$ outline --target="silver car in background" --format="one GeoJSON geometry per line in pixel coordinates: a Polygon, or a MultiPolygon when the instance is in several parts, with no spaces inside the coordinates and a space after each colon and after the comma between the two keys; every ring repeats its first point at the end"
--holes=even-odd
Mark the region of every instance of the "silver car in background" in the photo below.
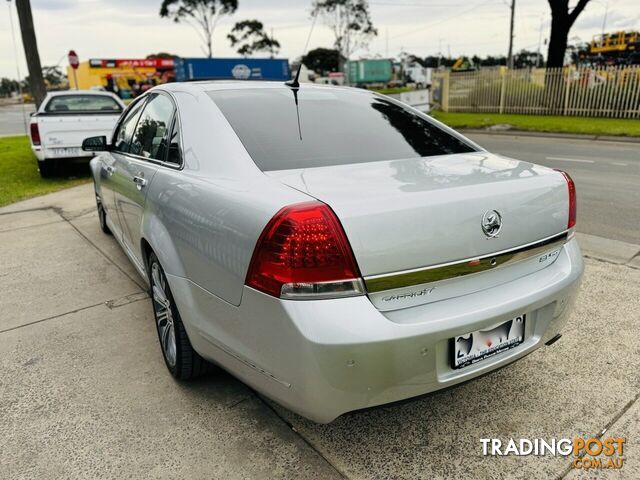
{"type": "Polygon", "coordinates": [[[112,138],[88,137],[82,148],[99,153],[91,162],[100,222],[105,233],[111,231],[139,272],[149,283],[160,342],[167,367],[177,379],[191,378],[216,363],[264,395],[316,422],[328,423],[343,413],[413,397],[466,381],[509,363],[558,338],[573,304],[583,270],[581,253],[573,234],[576,217],[575,185],[564,172],[495,155],[420,112],[381,95],[351,88],[254,82],[202,83],[161,85],[134,101],[122,115],[112,138]]]}

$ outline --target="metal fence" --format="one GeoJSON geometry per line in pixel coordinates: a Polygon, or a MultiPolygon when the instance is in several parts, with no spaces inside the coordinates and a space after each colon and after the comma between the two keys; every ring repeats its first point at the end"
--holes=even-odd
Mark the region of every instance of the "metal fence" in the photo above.
{"type": "Polygon", "coordinates": [[[551,115],[585,116],[623,118],[640,118],[640,67],[623,67],[595,67],[581,68],[569,67],[554,69],[534,69],[508,70],[504,68],[466,72],[441,71],[434,74],[434,97],[442,110],[452,112],[482,112],[551,115]]]}

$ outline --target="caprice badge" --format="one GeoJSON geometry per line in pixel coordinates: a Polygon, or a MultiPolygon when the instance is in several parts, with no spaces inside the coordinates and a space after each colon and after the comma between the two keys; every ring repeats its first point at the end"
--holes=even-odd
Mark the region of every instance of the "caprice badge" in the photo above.
{"type": "Polygon", "coordinates": [[[425,296],[431,294],[435,289],[435,287],[428,287],[421,290],[417,291],[396,294],[388,296],[383,297],[382,300],[386,302],[397,300],[401,300],[407,298],[413,298],[421,296],[425,296]]]}
{"type": "Polygon", "coordinates": [[[484,233],[488,238],[494,238],[498,236],[501,230],[502,226],[502,218],[500,213],[496,210],[490,210],[485,212],[482,218],[481,226],[484,233]]]}

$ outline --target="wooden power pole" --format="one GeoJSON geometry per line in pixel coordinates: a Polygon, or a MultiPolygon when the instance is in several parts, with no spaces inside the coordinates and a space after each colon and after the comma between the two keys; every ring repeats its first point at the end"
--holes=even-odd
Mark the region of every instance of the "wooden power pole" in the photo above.
{"type": "Polygon", "coordinates": [[[46,90],[41,67],[31,9],[30,0],[16,0],[16,5],[21,31],[22,40],[26,57],[29,75],[29,85],[37,108],[42,102],[46,94],[46,90]]]}
{"type": "Polygon", "coordinates": [[[509,47],[508,52],[507,61],[507,65],[509,69],[513,69],[513,50],[514,30],[514,26],[515,6],[516,0],[512,0],[511,4],[510,21],[509,47]]]}

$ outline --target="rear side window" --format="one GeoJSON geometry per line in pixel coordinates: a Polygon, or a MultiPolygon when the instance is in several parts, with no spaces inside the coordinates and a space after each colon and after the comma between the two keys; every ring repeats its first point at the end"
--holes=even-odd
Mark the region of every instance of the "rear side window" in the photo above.
{"type": "Polygon", "coordinates": [[[61,95],[52,97],[45,107],[44,111],[50,113],[119,113],[123,110],[120,105],[114,98],[106,95],[61,95]]]}
{"type": "Polygon", "coordinates": [[[182,163],[181,146],[180,147],[181,142],[180,125],[179,118],[176,117],[173,126],[169,139],[168,152],[166,162],[179,167],[182,163]]]}
{"type": "Polygon", "coordinates": [[[258,167],[263,171],[282,170],[422,157],[476,151],[473,147],[446,132],[417,113],[382,97],[355,90],[308,88],[302,86],[295,97],[293,88],[225,90],[208,92],[229,122],[258,167]]]}
{"type": "Polygon", "coordinates": [[[123,120],[120,124],[115,134],[114,141],[114,149],[117,151],[127,153],[129,149],[132,137],[146,99],[142,99],[130,107],[123,120]]]}
{"type": "Polygon", "coordinates": [[[167,153],[169,140],[169,133],[174,111],[173,103],[166,96],[158,94],[152,97],[146,104],[138,122],[130,147],[130,153],[148,158],[164,161],[167,153]]]}

